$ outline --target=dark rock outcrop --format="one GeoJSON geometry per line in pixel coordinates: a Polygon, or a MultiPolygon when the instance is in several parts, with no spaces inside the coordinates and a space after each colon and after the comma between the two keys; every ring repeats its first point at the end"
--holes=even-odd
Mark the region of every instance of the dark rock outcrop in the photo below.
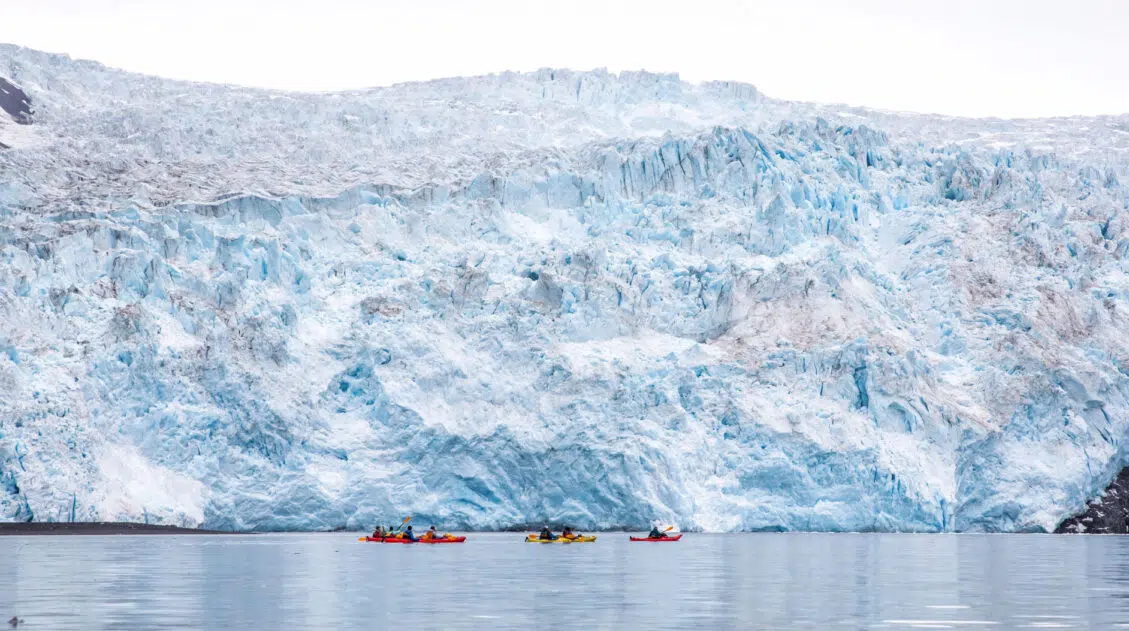
{"type": "Polygon", "coordinates": [[[1123,469],[1100,497],[1091,500],[1086,510],[1080,514],[1064,520],[1056,529],[1056,533],[1124,534],[1129,533],[1129,467],[1123,469]]]}
{"type": "Polygon", "coordinates": [[[9,114],[16,123],[27,125],[32,123],[30,98],[19,88],[0,76],[0,109],[9,114]]]}

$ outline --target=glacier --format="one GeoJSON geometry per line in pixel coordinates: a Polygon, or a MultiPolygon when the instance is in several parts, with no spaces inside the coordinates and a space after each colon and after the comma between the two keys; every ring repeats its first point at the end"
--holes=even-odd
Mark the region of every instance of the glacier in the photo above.
{"type": "Polygon", "coordinates": [[[640,528],[656,519],[703,531],[1048,531],[1081,509],[1129,463],[1129,310],[1129,116],[1030,120],[964,119],[775,100],[740,82],[686,83],[673,74],[552,70],[444,80],[343,93],[297,94],[165,80],[0,44],[0,76],[29,97],[30,120],[0,119],[0,344],[0,519],[11,521],[130,520],[236,530],[363,529],[410,514],[447,528],[502,529],[553,521],[585,529],[640,528]]]}

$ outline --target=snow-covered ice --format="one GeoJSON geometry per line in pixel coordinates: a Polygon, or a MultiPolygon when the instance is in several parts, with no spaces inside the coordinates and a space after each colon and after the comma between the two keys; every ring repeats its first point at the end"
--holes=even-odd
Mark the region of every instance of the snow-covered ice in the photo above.
{"type": "Polygon", "coordinates": [[[550,70],[413,84],[339,94],[293,94],[163,80],[10,46],[0,46],[0,73],[32,98],[33,125],[1,120],[0,211],[0,517],[6,520],[144,520],[219,528],[292,529],[365,528],[409,513],[454,528],[495,528],[553,520],[583,528],[644,527],[656,519],[704,530],[1046,531],[1080,508],[1125,466],[1129,411],[1129,214],[1129,117],[1009,121],[959,119],[777,101],[737,83],[688,84],[671,75],[550,70]]]}

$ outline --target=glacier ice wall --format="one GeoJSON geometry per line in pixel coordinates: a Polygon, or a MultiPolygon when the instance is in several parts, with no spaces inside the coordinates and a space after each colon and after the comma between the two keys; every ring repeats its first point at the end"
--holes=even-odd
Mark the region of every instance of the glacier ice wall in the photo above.
{"type": "Polygon", "coordinates": [[[656,518],[703,530],[1047,530],[1079,508],[1127,463],[1129,348],[1126,339],[1129,118],[972,121],[773,101],[740,83],[687,84],[667,75],[546,70],[325,95],[289,94],[160,80],[0,45],[0,74],[19,84],[35,102],[34,136],[0,153],[0,517],[7,520],[131,519],[238,529],[364,528],[409,513],[453,527],[499,528],[550,520],[590,528],[643,525],[656,518]]]}

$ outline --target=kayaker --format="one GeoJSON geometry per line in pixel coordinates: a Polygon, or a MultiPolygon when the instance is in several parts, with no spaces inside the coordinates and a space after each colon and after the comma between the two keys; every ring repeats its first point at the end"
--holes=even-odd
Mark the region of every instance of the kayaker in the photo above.
{"type": "Polygon", "coordinates": [[[441,538],[438,533],[435,526],[433,524],[424,535],[421,539],[428,540],[436,540],[441,538]]]}
{"type": "Polygon", "coordinates": [[[539,540],[544,540],[553,541],[558,539],[558,536],[554,535],[547,525],[543,527],[543,528],[539,536],[539,540]]]}
{"type": "Polygon", "coordinates": [[[572,529],[567,526],[563,529],[561,537],[571,540],[578,538],[578,535],[574,533],[572,529]]]}
{"type": "Polygon", "coordinates": [[[403,535],[403,538],[413,541],[417,540],[414,534],[412,526],[408,525],[403,535]]]}
{"type": "Polygon", "coordinates": [[[384,528],[378,525],[375,529],[373,533],[371,538],[376,539],[382,539],[385,537],[385,533],[384,528]]]}
{"type": "Polygon", "coordinates": [[[660,531],[657,526],[653,527],[648,536],[648,538],[655,539],[662,539],[667,537],[664,532],[660,531]]]}

